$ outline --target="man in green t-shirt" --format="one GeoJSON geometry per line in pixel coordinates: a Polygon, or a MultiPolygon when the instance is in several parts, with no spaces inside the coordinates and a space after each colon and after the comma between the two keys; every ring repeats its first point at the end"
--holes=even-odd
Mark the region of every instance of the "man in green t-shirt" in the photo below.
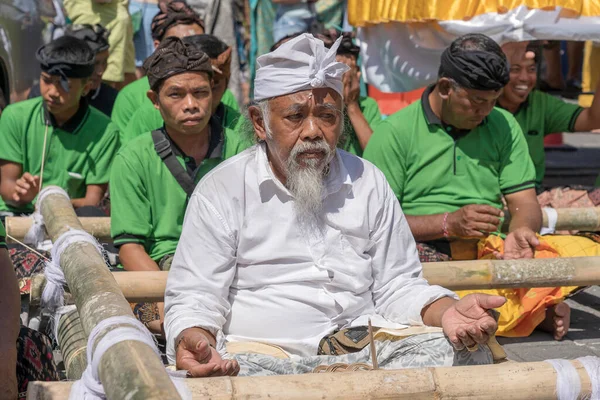
{"type": "Polygon", "coordinates": [[[36,53],[42,69],[40,80],[41,97],[13,104],[6,108],[0,121],[0,213],[4,215],[31,213],[34,208],[33,202],[42,186],[55,185],[64,188],[71,198],[74,207],[97,206],[106,192],[111,162],[118,149],[118,131],[107,116],[89,105],[84,97],[90,86],[90,77],[94,71],[94,54],[85,41],[66,35],[42,47],[36,53]]]}
{"type": "MultiPolygon", "coordinates": [[[[237,109],[237,104],[233,95],[227,88],[230,77],[230,69],[232,48],[213,35],[204,34],[181,38],[185,43],[194,46],[199,50],[205,53],[210,57],[213,68],[212,107],[212,115],[220,120],[224,129],[238,130],[239,126],[243,120],[237,109]]],[[[122,133],[122,142],[125,143],[145,132],[160,128],[164,123],[158,108],[149,101],[142,104],[132,117],[126,128],[122,133]]]]}
{"type": "Polygon", "coordinates": [[[172,37],[164,40],[159,47],[144,63],[151,88],[149,96],[153,104],[157,106],[164,121],[164,127],[151,133],[142,134],[127,144],[116,157],[111,176],[111,231],[115,245],[119,247],[120,260],[126,270],[168,270],[180,236],[187,202],[197,182],[209,171],[223,160],[240,152],[251,145],[248,140],[241,140],[237,133],[225,130],[217,119],[211,116],[213,67],[208,56],[193,46],[177,38],[172,37]]]}
{"type": "MultiPolygon", "coordinates": [[[[193,11],[183,0],[176,0],[168,2],[159,2],[160,12],[153,18],[151,26],[152,37],[156,48],[163,39],[170,37],[176,37],[180,38],[204,33],[204,23],[198,14],[193,11]]],[[[129,121],[142,104],[148,101],[146,94],[149,89],[148,78],[144,77],[125,86],[119,93],[116,100],[111,117],[122,132],[126,128],[129,121]]]]}
{"type": "MultiPolygon", "coordinates": [[[[400,202],[416,241],[426,244],[419,249],[427,253],[433,249],[455,259],[477,258],[477,243],[480,238],[498,232],[503,215],[502,195],[506,202],[512,218],[502,254],[495,252],[496,257],[505,259],[532,258],[539,243],[536,234],[541,227],[542,217],[535,190],[535,170],[528,154],[527,144],[518,123],[509,112],[493,107],[509,79],[508,63],[502,49],[491,39],[481,34],[470,34],[457,38],[443,53],[437,83],[426,90],[421,99],[382,122],[367,146],[364,156],[382,170],[400,202]]],[[[547,314],[557,340],[562,338],[568,330],[569,308],[564,304],[547,314]]],[[[522,297],[517,293],[508,302],[522,303],[522,297]]]]}
{"type": "Polygon", "coordinates": [[[512,113],[520,125],[528,145],[530,155],[533,161],[536,171],[536,185],[541,186],[545,172],[544,136],[552,133],[569,132],[588,132],[600,128],[600,98],[596,96],[590,108],[583,108],[575,104],[570,104],[548,94],[535,89],[537,81],[537,68],[536,63],[537,53],[533,47],[529,47],[527,42],[504,44],[503,49],[507,56],[510,66],[510,80],[496,104],[512,113]]]}

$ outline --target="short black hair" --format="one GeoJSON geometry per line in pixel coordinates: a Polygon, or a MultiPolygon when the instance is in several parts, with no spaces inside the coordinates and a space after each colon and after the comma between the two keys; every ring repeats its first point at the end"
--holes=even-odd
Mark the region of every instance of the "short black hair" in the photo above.
{"type": "MultiPolygon", "coordinates": [[[[494,54],[506,60],[506,57],[502,49],[499,44],[489,37],[485,35],[476,33],[471,33],[459,37],[452,42],[449,47],[451,52],[460,51],[464,52],[475,51],[482,51],[494,54]]],[[[449,78],[443,65],[441,63],[438,72],[438,78],[449,78]]]]}
{"type": "Polygon", "coordinates": [[[274,51],[278,48],[284,43],[293,39],[305,33],[309,33],[306,31],[301,31],[303,32],[294,33],[286,36],[282,38],[278,41],[270,48],[270,52],[274,51]]]}
{"type": "Polygon", "coordinates": [[[192,45],[209,56],[210,59],[215,59],[229,48],[227,44],[214,35],[206,34],[201,34],[199,35],[194,35],[182,38],[182,41],[186,44],[192,45]]]}
{"type": "Polygon", "coordinates": [[[94,61],[95,55],[89,45],[84,40],[71,36],[63,36],[54,40],[43,47],[42,54],[55,60],[60,60],[67,64],[71,64],[84,65],[94,61]]]}

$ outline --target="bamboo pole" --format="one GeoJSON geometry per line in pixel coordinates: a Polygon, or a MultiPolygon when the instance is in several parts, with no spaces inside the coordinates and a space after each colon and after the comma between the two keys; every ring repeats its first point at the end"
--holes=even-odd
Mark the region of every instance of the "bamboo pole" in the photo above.
{"type": "MultiPolygon", "coordinates": [[[[80,217],[79,219],[84,230],[92,235],[102,242],[112,242],[112,238],[110,232],[110,217],[80,217]]],[[[5,224],[6,233],[17,240],[22,241],[32,225],[33,221],[31,217],[6,217],[5,224]]],[[[9,242],[12,239],[8,238],[9,242]]]]}
{"type": "MultiPolygon", "coordinates": [[[[524,288],[570,286],[583,286],[600,285],[600,257],[574,257],[566,258],[515,260],[488,260],[456,261],[429,263],[423,263],[424,276],[430,283],[442,286],[451,290],[474,290],[508,288],[524,288]]],[[[164,271],[129,271],[112,273],[125,297],[129,302],[163,302],[168,272],[164,271]]],[[[30,303],[38,304],[42,285],[45,284],[45,278],[34,277],[32,281],[31,296],[30,303]]]]}
{"type": "Polygon", "coordinates": [[[87,366],[87,337],[83,329],[77,309],[63,314],[58,322],[57,339],[62,355],[65,367],[67,378],[71,380],[79,380],[87,366]]]}
{"type": "MultiPolygon", "coordinates": [[[[348,372],[252,377],[186,379],[185,383],[192,393],[193,400],[282,399],[297,400],[328,399],[405,399],[409,400],[430,399],[470,399],[495,400],[499,399],[526,400],[543,400],[556,399],[556,372],[549,363],[540,362],[530,363],[509,363],[481,366],[427,368],[396,370],[380,370],[364,372],[348,372]]],[[[28,400],[52,400],[67,399],[71,383],[63,382],[59,383],[35,382],[29,385],[28,400]]],[[[579,375],[582,389],[578,399],[590,398],[592,388],[589,376],[579,362],[572,361],[579,375]]]]}
{"type": "MultiPolygon", "coordinates": [[[[76,242],[67,247],[62,254],[61,263],[70,291],[74,298],[86,337],[100,321],[113,316],[133,316],[130,306],[94,245],[83,242],[76,242]]],[[[180,399],[175,387],[168,376],[161,361],[147,344],[135,341],[125,341],[116,344],[108,349],[100,361],[99,368],[99,376],[109,400],[124,399],[180,399]]],[[[68,229],[83,229],[68,198],[60,194],[48,194],[41,204],[41,212],[45,221],[47,233],[54,243],[68,229]]],[[[100,339],[113,328],[109,328],[99,335],[100,339]]]]}

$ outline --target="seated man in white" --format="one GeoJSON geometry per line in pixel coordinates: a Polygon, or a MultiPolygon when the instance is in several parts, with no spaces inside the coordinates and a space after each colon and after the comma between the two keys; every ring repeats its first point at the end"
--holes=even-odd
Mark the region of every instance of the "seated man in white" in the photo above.
{"type": "Polygon", "coordinates": [[[401,338],[374,341],[380,368],[395,368],[492,363],[492,355],[486,343],[498,326],[488,310],[502,305],[506,299],[497,296],[471,295],[459,300],[452,292],[424,280],[412,234],[396,198],[381,172],[368,162],[335,148],[343,130],[342,76],[348,67],[334,60],[339,41],[329,50],[311,35],[304,34],[259,58],[255,89],[256,104],[249,111],[258,144],[215,168],[201,180],[189,201],[182,232],[167,283],[165,324],[169,360],[192,376],[256,375],[312,372],[315,367],[335,363],[370,362],[368,341],[359,340],[365,348],[339,349],[326,339],[339,330],[364,339],[365,326],[371,317],[374,327],[394,328],[401,338]],[[275,351],[239,351],[240,346],[260,343],[260,349],[271,346],[275,351]],[[422,327],[404,331],[421,333],[403,335],[401,329],[418,326],[422,327]],[[276,351],[284,358],[269,356],[276,351]]]}

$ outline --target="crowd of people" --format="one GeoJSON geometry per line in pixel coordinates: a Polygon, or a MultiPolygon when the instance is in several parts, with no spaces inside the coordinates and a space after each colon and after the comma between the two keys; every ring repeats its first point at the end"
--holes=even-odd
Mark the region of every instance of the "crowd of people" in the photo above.
{"type": "MultiPolygon", "coordinates": [[[[241,51],[214,28],[223,15],[199,14],[191,1],[128,2],[64,0],[65,11],[73,24],[36,52],[42,73],[28,100],[6,106],[0,117],[0,217],[32,214],[40,188],[53,184],[66,190],[78,215],[109,216],[120,267],[126,271],[170,271],[164,303],[131,305],[136,316],[156,335],[166,341],[168,361],[193,377],[311,372],[321,364],[368,362],[372,357],[365,336],[367,321],[389,333],[374,345],[381,368],[489,364],[501,357],[494,335],[527,336],[537,328],[548,330],[559,341],[569,331],[570,309],[562,300],[577,288],[557,288],[454,293],[424,280],[420,262],[489,258],[510,259],[532,258],[543,249],[565,255],[541,236],[542,214],[537,196],[545,172],[544,137],[549,133],[600,129],[600,100],[594,99],[589,109],[567,103],[536,89],[540,47],[526,43],[498,44],[482,34],[461,35],[443,52],[437,81],[425,90],[420,100],[383,120],[375,99],[361,95],[360,50],[350,33],[342,33],[321,23],[314,2],[282,2],[277,12],[270,50],[256,59],[251,81],[252,100],[248,105],[238,82],[244,74],[241,51]],[[506,215],[512,216],[506,234],[501,229],[506,215]]],[[[21,326],[17,279],[42,272],[44,260],[23,246],[6,244],[4,227],[0,224],[0,355],[0,398],[24,397],[28,381],[59,379],[52,357],[52,342],[42,333],[21,326]]]]}

